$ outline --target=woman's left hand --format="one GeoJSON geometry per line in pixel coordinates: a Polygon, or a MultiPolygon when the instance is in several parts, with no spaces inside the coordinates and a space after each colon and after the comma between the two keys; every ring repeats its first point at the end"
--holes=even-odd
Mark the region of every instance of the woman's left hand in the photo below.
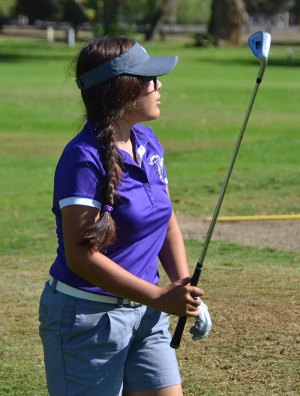
{"type": "Polygon", "coordinates": [[[212,323],[209,311],[207,306],[202,300],[201,303],[199,307],[199,315],[196,317],[195,324],[190,330],[190,332],[192,335],[192,339],[195,341],[200,340],[208,336],[212,328],[212,323]]]}

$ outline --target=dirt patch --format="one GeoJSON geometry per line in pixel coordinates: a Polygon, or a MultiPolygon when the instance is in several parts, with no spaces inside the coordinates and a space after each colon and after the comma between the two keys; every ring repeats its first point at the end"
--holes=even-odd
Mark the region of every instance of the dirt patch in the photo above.
{"type": "MultiPolygon", "coordinates": [[[[287,251],[300,251],[300,220],[271,220],[269,221],[246,221],[224,222],[217,222],[212,238],[212,240],[225,240],[242,245],[258,247],[267,247],[287,251]]],[[[176,213],[184,238],[187,239],[196,239],[203,240],[206,236],[210,222],[199,216],[176,213]]]]}

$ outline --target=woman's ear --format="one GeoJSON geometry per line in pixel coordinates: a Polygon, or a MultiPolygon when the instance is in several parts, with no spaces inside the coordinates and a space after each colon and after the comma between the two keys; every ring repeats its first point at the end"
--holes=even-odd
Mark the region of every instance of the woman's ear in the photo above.
{"type": "Polygon", "coordinates": [[[128,102],[125,106],[125,111],[130,114],[133,114],[136,108],[136,101],[132,101],[128,102]]]}

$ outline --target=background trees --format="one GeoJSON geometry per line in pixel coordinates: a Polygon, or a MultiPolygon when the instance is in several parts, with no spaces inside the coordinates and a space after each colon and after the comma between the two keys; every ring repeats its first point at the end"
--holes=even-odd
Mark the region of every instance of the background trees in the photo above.
{"type": "Polygon", "coordinates": [[[264,0],[250,0],[246,1],[247,5],[247,9],[250,14],[254,14],[273,15],[279,12],[283,12],[284,11],[289,10],[297,3],[299,3],[299,1],[289,0],[272,0],[268,1],[264,0]]]}
{"type": "Polygon", "coordinates": [[[245,24],[247,17],[246,3],[242,0],[213,0],[211,7],[211,16],[208,27],[208,34],[213,37],[215,42],[218,42],[218,40],[223,40],[228,41],[233,44],[237,44],[240,42],[242,26],[245,24]]]}
{"type": "Polygon", "coordinates": [[[10,18],[13,13],[16,6],[17,0],[2,0],[0,3],[0,28],[1,26],[1,25],[5,20],[10,18]]]}
{"type": "Polygon", "coordinates": [[[300,0],[38,0],[2,0],[0,4],[0,21],[21,14],[26,16],[30,23],[40,20],[69,22],[75,29],[83,22],[90,22],[98,34],[117,33],[125,33],[138,30],[144,33],[146,40],[154,40],[164,23],[203,24],[207,25],[207,32],[214,42],[227,41],[235,44],[240,41],[241,29],[249,16],[263,16],[268,18],[277,13],[285,11],[292,11],[294,22],[298,23],[300,19],[300,0]]]}

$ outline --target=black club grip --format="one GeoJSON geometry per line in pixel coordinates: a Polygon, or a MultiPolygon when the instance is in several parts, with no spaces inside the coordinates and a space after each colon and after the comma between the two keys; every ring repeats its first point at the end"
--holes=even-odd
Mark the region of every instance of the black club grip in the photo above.
{"type": "MultiPolygon", "coordinates": [[[[172,348],[177,349],[179,348],[181,340],[185,326],[187,319],[187,317],[179,317],[177,325],[173,336],[170,345],[172,348]]],[[[200,262],[199,260],[196,267],[190,284],[193,286],[197,286],[198,282],[199,281],[203,266],[203,262],[202,261],[200,262]]]]}
{"type": "Polygon", "coordinates": [[[180,317],[178,320],[178,322],[173,336],[170,344],[172,348],[177,349],[179,348],[181,340],[187,319],[187,317],[180,317]]]}

